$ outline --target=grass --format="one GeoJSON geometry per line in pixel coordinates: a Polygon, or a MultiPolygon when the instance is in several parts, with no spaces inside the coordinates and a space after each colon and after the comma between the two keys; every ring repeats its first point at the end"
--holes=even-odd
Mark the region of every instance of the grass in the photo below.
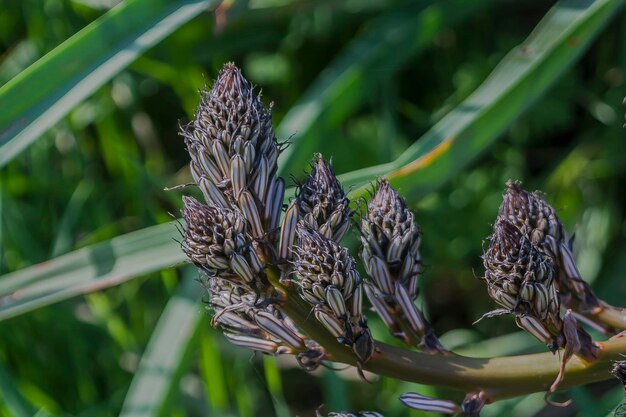
{"type": "MultiPolygon", "coordinates": [[[[208,325],[193,274],[182,266],[170,213],[179,213],[180,193],[161,190],[190,180],[183,143],[177,135],[179,121],[190,120],[198,101],[197,92],[225,61],[235,61],[273,104],[279,140],[293,139],[294,145],[280,157],[283,175],[301,177],[312,151],[323,151],[360,195],[365,181],[388,172],[415,210],[424,234],[423,255],[428,265],[421,289],[435,331],[477,355],[486,354],[494,347],[476,342],[511,333],[516,327],[504,317],[471,327],[471,322],[492,307],[479,280],[481,243],[489,232],[506,178],[516,178],[545,191],[569,229],[576,232],[576,254],[583,274],[606,301],[618,304],[624,299],[626,266],[623,131],[626,55],[622,1],[539,3],[462,2],[356,2],[256,1],[235,3],[226,11],[226,27],[218,29],[207,1],[148,2],[135,0],[108,10],[113,2],[34,0],[26,4],[3,4],[0,19],[0,248],[0,344],[0,416],[41,414],[95,416],[124,415],[313,415],[317,406],[385,411],[390,415],[420,415],[399,406],[397,396],[417,387],[389,379],[371,387],[341,373],[304,374],[288,361],[265,358],[231,346],[208,325]],[[184,321],[196,331],[176,333],[184,321]]],[[[566,410],[567,415],[605,415],[621,396],[616,383],[574,389],[570,395],[584,405],[566,410]]],[[[551,414],[539,396],[500,402],[484,410],[488,416],[551,414]]],[[[542,349],[531,341],[514,336],[501,339],[501,350],[508,353],[542,349]]],[[[377,337],[387,336],[372,323],[377,337]]],[[[427,395],[447,394],[431,388],[427,395]]]]}

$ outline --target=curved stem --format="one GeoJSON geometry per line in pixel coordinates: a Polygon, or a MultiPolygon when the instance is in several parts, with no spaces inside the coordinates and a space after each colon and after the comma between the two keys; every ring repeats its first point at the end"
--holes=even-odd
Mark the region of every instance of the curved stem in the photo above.
{"type": "MultiPolygon", "coordinates": [[[[547,390],[559,372],[560,356],[547,353],[491,358],[475,358],[459,356],[431,355],[395,347],[376,341],[376,353],[362,368],[377,374],[408,381],[457,389],[467,392],[484,391],[491,401],[523,395],[547,390]]],[[[560,384],[561,388],[584,384],[612,378],[609,372],[613,360],[626,353],[626,336],[605,342],[599,342],[600,349],[597,360],[591,363],[574,356],[567,365],[565,380],[560,384]]],[[[287,299],[282,309],[316,341],[325,347],[333,361],[356,365],[356,359],[350,350],[336,341],[315,319],[310,313],[311,307],[302,300],[293,288],[286,288],[287,299]]]]}
{"type": "Polygon", "coordinates": [[[626,310],[621,308],[615,307],[605,304],[603,304],[602,308],[599,312],[594,315],[599,321],[614,328],[622,330],[626,330],[626,310]]]}

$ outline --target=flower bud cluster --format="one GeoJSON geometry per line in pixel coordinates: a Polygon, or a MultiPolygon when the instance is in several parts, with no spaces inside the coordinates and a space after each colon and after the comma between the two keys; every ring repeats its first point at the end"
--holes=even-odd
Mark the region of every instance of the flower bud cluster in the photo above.
{"type": "Polygon", "coordinates": [[[210,277],[217,277],[230,280],[238,286],[256,290],[268,283],[263,270],[263,264],[257,253],[248,229],[248,223],[240,211],[227,208],[203,204],[191,197],[184,196],[183,218],[186,224],[182,246],[183,250],[190,260],[200,268],[210,277]]]}
{"type": "Polygon", "coordinates": [[[212,90],[204,92],[194,121],[181,130],[191,157],[191,172],[208,205],[240,210],[250,225],[250,233],[256,239],[263,238],[277,228],[284,194],[284,179],[276,177],[279,149],[272,126],[271,112],[265,109],[252,87],[234,64],[228,62],[220,72],[212,90]]]}
{"type": "Polygon", "coordinates": [[[504,308],[484,315],[489,316],[510,313],[515,315],[517,325],[548,346],[552,352],[564,347],[559,374],[547,393],[554,392],[565,375],[565,365],[573,354],[591,362],[597,355],[597,346],[586,331],[579,325],[569,309],[563,317],[560,312],[561,296],[560,291],[584,296],[586,300],[591,300],[592,294],[582,279],[564,273],[564,262],[573,262],[569,253],[569,261],[564,261],[564,231],[554,211],[540,196],[523,191],[516,182],[509,181],[502,205],[489,242],[489,246],[483,257],[488,294],[504,308]],[[577,289],[583,292],[574,293],[577,289]]]}
{"type": "Polygon", "coordinates": [[[411,335],[416,335],[418,344],[424,351],[437,352],[444,350],[432,332],[430,325],[414,302],[418,295],[418,281],[422,268],[420,251],[421,235],[412,213],[402,198],[390,185],[387,180],[381,179],[362,219],[361,225],[362,257],[365,268],[371,280],[366,287],[366,293],[375,310],[395,336],[411,343],[411,335]]]}
{"type": "Polygon", "coordinates": [[[330,164],[325,161],[321,154],[317,154],[313,163],[311,172],[306,182],[299,188],[296,201],[302,222],[308,227],[319,232],[324,236],[339,243],[350,227],[350,212],[349,201],[330,164]]]}
{"type": "Polygon", "coordinates": [[[351,216],[350,203],[330,164],[325,161],[321,154],[317,154],[311,165],[311,171],[305,183],[300,186],[296,194],[296,198],[291,203],[286,212],[282,223],[279,255],[281,259],[289,260],[291,256],[291,251],[295,241],[296,227],[304,227],[317,231],[325,237],[339,243],[349,229],[351,216]]]}
{"type": "Polygon", "coordinates": [[[245,288],[234,284],[228,280],[213,277],[208,279],[207,288],[209,295],[209,306],[214,310],[213,325],[223,330],[224,334],[233,344],[262,352],[268,354],[294,354],[301,365],[308,370],[314,370],[326,356],[323,348],[299,332],[294,323],[280,310],[270,303],[259,303],[255,295],[245,288]]]}
{"type": "Polygon", "coordinates": [[[277,292],[269,282],[267,271],[269,266],[277,261],[274,248],[277,243],[277,231],[284,195],[284,180],[276,176],[279,149],[272,126],[271,111],[265,108],[249,83],[234,64],[229,63],[224,66],[211,90],[202,92],[200,104],[193,122],[183,128],[182,133],[191,157],[191,173],[206,201],[202,203],[190,197],[183,197],[185,229],[183,235],[182,247],[188,258],[208,276],[208,289],[211,305],[215,311],[214,324],[223,329],[227,338],[235,344],[272,354],[294,353],[305,368],[315,368],[325,356],[321,348],[301,334],[287,317],[269,301],[276,297],[277,292]]]}
{"type": "Polygon", "coordinates": [[[362,313],[362,283],[356,268],[354,260],[348,253],[347,249],[341,247],[334,241],[327,238],[317,231],[302,227],[297,229],[297,239],[298,243],[294,249],[294,272],[297,277],[297,283],[301,292],[302,298],[314,307],[314,315],[323,326],[341,343],[351,347],[358,360],[362,363],[366,361],[372,356],[374,349],[373,340],[367,325],[366,317],[362,313]]]}
{"type": "Polygon", "coordinates": [[[503,200],[499,213],[499,218],[507,220],[518,229],[521,234],[527,236],[535,247],[553,260],[557,269],[555,280],[558,290],[562,297],[566,296],[572,297],[580,303],[585,310],[590,311],[599,306],[599,302],[587,284],[582,278],[576,266],[567,235],[555,211],[538,192],[530,193],[522,189],[518,182],[508,181],[503,200]]]}
{"type": "Polygon", "coordinates": [[[556,267],[552,259],[540,250],[508,220],[499,218],[494,227],[494,232],[490,239],[489,246],[483,257],[486,272],[484,278],[487,283],[489,295],[504,308],[504,312],[515,314],[517,324],[554,350],[562,343],[563,322],[560,316],[560,303],[555,283],[556,267]]]}

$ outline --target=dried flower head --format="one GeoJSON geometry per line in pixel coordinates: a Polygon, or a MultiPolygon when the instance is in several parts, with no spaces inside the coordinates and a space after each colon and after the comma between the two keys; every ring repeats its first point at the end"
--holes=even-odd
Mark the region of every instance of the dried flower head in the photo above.
{"type": "Polygon", "coordinates": [[[362,258],[367,272],[372,281],[366,287],[366,293],[375,310],[395,336],[410,344],[416,343],[426,352],[439,353],[445,351],[432,331],[431,327],[414,303],[418,295],[418,281],[421,270],[421,258],[419,250],[421,239],[420,231],[414,219],[414,215],[408,208],[405,201],[390,185],[387,180],[381,179],[361,221],[362,258]]]}
{"type": "Polygon", "coordinates": [[[543,198],[539,193],[529,193],[521,188],[520,183],[509,180],[507,186],[499,213],[499,218],[507,220],[517,228],[521,234],[528,237],[533,245],[552,258],[558,268],[558,273],[556,277],[556,282],[559,292],[563,295],[571,295],[583,304],[584,309],[590,310],[599,306],[598,301],[586,283],[582,278],[575,264],[570,244],[567,240],[567,235],[555,211],[543,198]]]}
{"type": "Polygon", "coordinates": [[[321,154],[317,154],[312,165],[312,169],[305,183],[299,188],[296,199],[301,221],[310,228],[318,231],[326,237],[339,242],[349,228],[351,211],[349,205],[349,201],[330,164],[325,161],[321,154]]]}
{"type": "Polygon", "coordinates": [[[267,286],[267,280],[263,271],[263,265],[255,250],[255,246],[248,231],[247,223],[241,213],[234,209],[205,205],[190,197],[184,196],[183,218],[185,222],[185,229],[182,244],[183,250],[190,260],[210,276],[215,276],[229,280],[241,286],[257,290],[267,286]]]}
{"type": "Polygon", "coordinates": [[[302,297],[314,307],[314,315],[340,343],[350,346],[360,362],[364,362],[370,358],[374,351],[373,341],[366,323],[366,319],[362,312],[362,290],[361,281],[353,258],[349,256],[347,249],[341,247],[336,242],[325,237],[317,231],[303,227],[297,229],[297,245],[294,249],[294,273],[298,278],[297,283],[300,288],[302,297]]]}
{"type": "Polygon", "coordinates": [[[279,151],[272,125],[271,111],[265,108],[249,83],[234,64],[228,62],[220,72],[212,90],[202,93],[201,102],[194,121],[181,130],[191,157],[191,173],[209,205],[221,207],[239,207],[250,224],[253,235],[258,238],[277,227],[284,190],[284,180],[275,177],[279,151]]]}
{"type": "Polygon", "coordinates": [[[326,356],[324,349],[315,342],[300,333],[293,322],[280,310],[270,303],[259,300],[255,295],[245,288],[216,277],[209,277],[206,287],[209,294],[209,306],[214,310],[213,325],[223,330],[224,334],[233,344],[270,354],[294,354],[305,369],[312,370],[316,368],[326,356]]]}

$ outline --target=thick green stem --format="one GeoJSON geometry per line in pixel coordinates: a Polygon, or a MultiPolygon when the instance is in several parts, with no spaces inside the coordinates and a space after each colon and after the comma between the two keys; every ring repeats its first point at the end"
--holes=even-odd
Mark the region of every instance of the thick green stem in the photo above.
{"type": "Polygon", "coordinates": [[[597,319],[599,321],[614,328],[622,330],[626,330],[626,310],[608,305],[604,305],[601,311],[594,315],[597,319]]]}
{"type": "MultiPolygon", "coordinates": [[[[418,383],[441,386],[471,392],[484,391],[491,401],[523,395],[547,390],[559,372],[560,356],[549,353],[490,358],[475,358],[459,356],[433,355],[411,351],[376,342],[377,353],[363,365],[363,369],[385,376],[418,383]]],[[[311,307],[300,298],[294,288],[285,289],[287,298],[282,310],[315,340],[327,349],[333,361],[356,365],[356,359],[350,350],[336,341],[315,319],[310,313],[311,307]]],[[[620,358],[620,354],[626,354],[626,337],[599,343],[600,350],[597,360],[591,363],[586,362],[575,356],[567,364],[565,381],[559,386],[563,388],[612,378],[609,371],[614,360],[620,358]]]]}

